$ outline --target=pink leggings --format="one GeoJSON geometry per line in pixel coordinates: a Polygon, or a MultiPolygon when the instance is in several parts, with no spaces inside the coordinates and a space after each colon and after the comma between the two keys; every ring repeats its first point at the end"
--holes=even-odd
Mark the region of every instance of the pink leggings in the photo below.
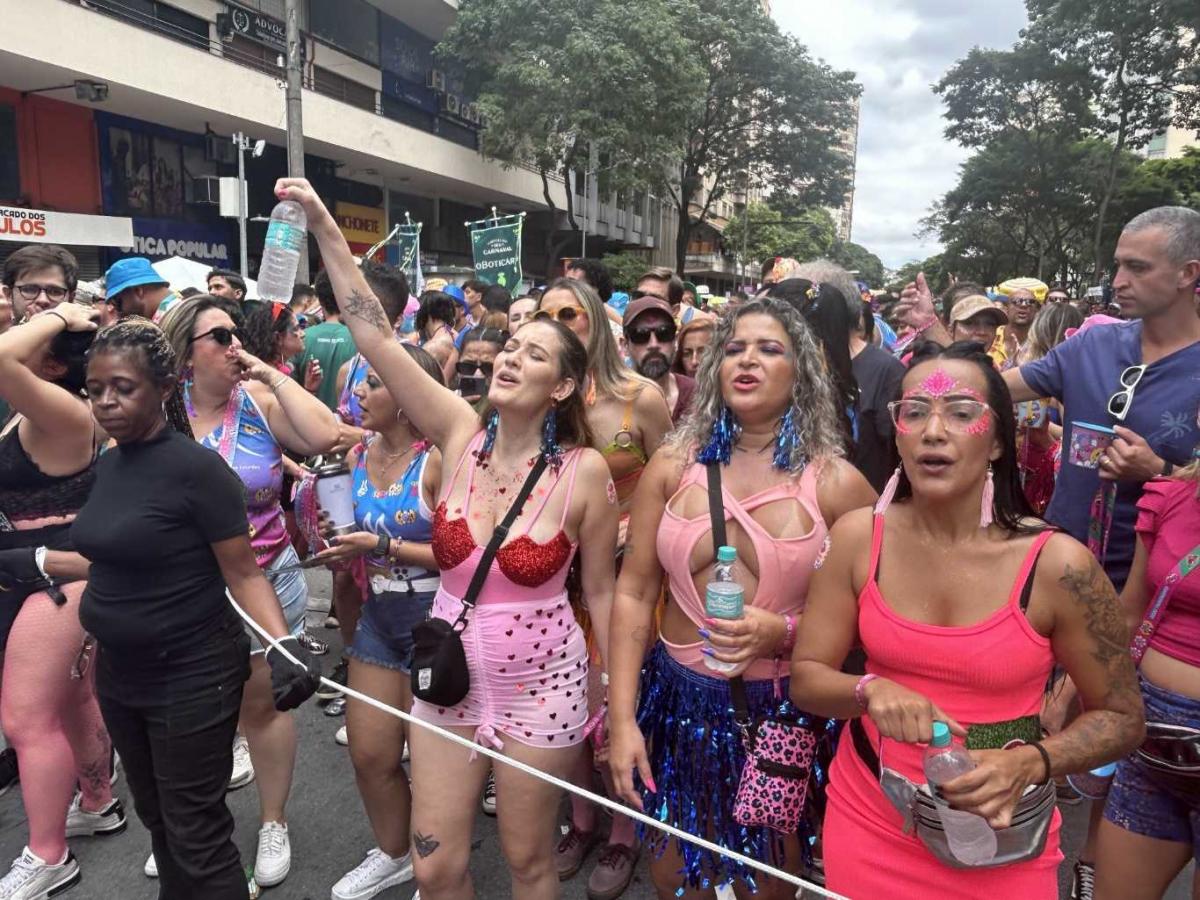
{"type": "Polygon", "coordinates": [[[110,766],[110,742],[94,694],[94,672],[90,666],[82,679],[72,677],[84,636],[78,613],[84,582],[77,582],[62,587],[68,602],[58,607],[44,592],[31,595],[24,603],[14,623],[3,656],[3,688],[0,692],[0,721],[8,741],[18,754],[22,796],[29,824],[29,848],[42,858],[56,864],[66,853],[65,820],[77,778],[82,789],[84,809],[100,810],[111,801],[110,766]]]}

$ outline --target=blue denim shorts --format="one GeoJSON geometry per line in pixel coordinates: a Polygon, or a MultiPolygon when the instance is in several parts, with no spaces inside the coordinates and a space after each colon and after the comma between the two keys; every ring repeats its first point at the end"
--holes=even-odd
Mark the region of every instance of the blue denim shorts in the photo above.
{"type": "MultiPolygon", "coordinates": [[[[298,635],[305,630],[308,595],[307,584],[303,570],[294,569],[280,574],[279,569],[299,564],[299,558],[293,546],[289,543],[264,570],[279,600],[290,635],[298,635]]],[[[252,636],[251,655],[259,654],[264,652],[259,638],[246,626],[247,633],[252,636]]]]}
{"type": "Polygon", "coordinates": [[[436,591],[410,593],[386,591],[378,592],[370,586],[367,600],[363,606],[351,646],[346,651],[347,656],[364,663],[406,673],[410,671],[414,644],[411,633],[414,626],[428,619],[436,591]]]}
{"type": "MultiPolygon", "coordinates": [[[[1192,845],[1194,858],[1200,861],[1200,813],[1152,780],[1141,763],[1131,756],[1119,762],[1108,797],[1104,813],[1106,819],[1127,831],[1152,838],[1192,845]]],[[[1139,678],[1145,706],[1146,720],[1200,728],[1200,701],[1171,692],[1139,678]]]]}

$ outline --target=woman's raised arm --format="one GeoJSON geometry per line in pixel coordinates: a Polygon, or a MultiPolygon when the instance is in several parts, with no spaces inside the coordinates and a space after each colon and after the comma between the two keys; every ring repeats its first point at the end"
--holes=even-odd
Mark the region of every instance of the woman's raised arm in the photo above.
{"type": "Polygon", "coordinates": [[[469,404],[426,374],[415,360],[401,348],[381,304],[371,291],[332,216],[307,180],[285,178],[277,181],[275,193],[279,199],[296,201],[306,210],[309,229],[318,243],[344,322],[350,329],[358,349],[378,374],[397,404],[417,429],[444,450],[448,444],[466,443],[479,427],[478,416],[469,404]]]}

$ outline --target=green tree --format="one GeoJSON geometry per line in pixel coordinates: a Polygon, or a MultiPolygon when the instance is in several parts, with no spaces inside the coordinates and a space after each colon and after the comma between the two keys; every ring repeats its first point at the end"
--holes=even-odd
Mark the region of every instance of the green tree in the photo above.
{"type": "Polygon", "coordinates": [[[676,267],[682,272],[691,232],[709,219],[713,204],[743,186],[747,173],[801,199],[805,206],[840,203],[848,187],[849,154],[841,149],[841,136],[854,120],[859,89],[850,73],[836,71],[814,59],[795,38],[782,34],[757,0],[682,0],[681,32],[702,69],[696,83],[701,95],[673,143],[680,161],[672,175],[660,187],[677,210],[676,267]]]}
{"type": "Polygon", "coordinates": [[[439,44],[439,55],[463,74],[468,86],[478,92],[478,104],[488,123],[482,134],[482,152],[508,166],[533,166],[541,176],[544,197],[554,224],[558,222],[556,179],[566,184],[565,217],[569,229],[565,235],[551,225],[544,249],[548,272],[568,245],[577,240],[580,228],[571,188],[574,174],[588,170],[594,158],[604,160],[606,184],[617,190],[635,190],[660,181],[663,172],[675,167],[680,157],[679,140],[698,103],[701,66],[681,32],[681,0],[585,0],[462,0],[456,19],[439,44]]]}
{"type": "Polygon", "coordinates": [[[629,292],[633,290],[640,276],[650,268],[651,264],[644,256],[627,252],[607,254],[600,261],[606,266],[613,281],[614,287],[618,290],[629,292]]]}
{"type": "Polygon", "coordinates": [[[852,272],[857,272],[857,279],[864,282],[873,289],[881,289],[885,284],[885,268],[880,258],[859,244],[837,240],[828,254],[830,259],[852,272]]]}
{"type": "Polygon", "coordinates": [[[752,203],[744,213],[734,218],[726,229],[723,237],[725,248],[742,257],[747,263],[757,262],[769,256],[785,256],[804,261],[828,255],[836,240],[836,227],[829,213],[820,207],[801,210],[789,217],[771,204],[752,203]]]}
{"type": "Polygon", "coordinates": [[[1119,186],[1123,153],[1141,148],[1170,125],[1196,130],[1200,125],[1200,97],[1196,92],[1200,39],[1200,8],[1194,0],[1026,0],[1031,25],[1026,32],[1028,42],[1054,58],[1086,61],[1092,77],[1092,133],[1109,139],[1111,147],[1101,185],[1100,198],[1093,229],[1093,278],[1098,279],[1110,262],[1105,247],[1110,206],[1119,186]]]}

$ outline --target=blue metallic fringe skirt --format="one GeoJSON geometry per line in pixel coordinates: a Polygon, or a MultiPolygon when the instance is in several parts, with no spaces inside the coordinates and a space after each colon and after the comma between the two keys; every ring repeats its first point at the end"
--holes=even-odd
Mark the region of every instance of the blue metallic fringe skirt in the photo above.
{"type": "MultiPolygon", "coordinates": [[[[732,814],[746,757],[741,730],[736,723],[727,679],[699,674],[675,661],[660,641],[651,652],[642,673],[637,721],[646,739],[648,754],[658,793],[652,793],[642,784],[640,788],[647,815],[744,855],[779,867],[784,861],[783,835],[771,829],[739,826],[732,814]]],[[[752,719],[778,711],[813,726],[820,735],[808,803],[798,836],[806,863],[811,861],[812,824],[823,814],[825,786],[836,739],[836,723],[797,712],[787,700],[788,678],[781,678],[781,696],[776,698],[774,679],[745,682],[748,705],[752,719]]],[[[683,886],[704,890],[739,879],[756,892],[761,873],[742,864],[641,825],[638,834],[655,855],[660,857],[672,840],[683,863],[683,886]]]]}

